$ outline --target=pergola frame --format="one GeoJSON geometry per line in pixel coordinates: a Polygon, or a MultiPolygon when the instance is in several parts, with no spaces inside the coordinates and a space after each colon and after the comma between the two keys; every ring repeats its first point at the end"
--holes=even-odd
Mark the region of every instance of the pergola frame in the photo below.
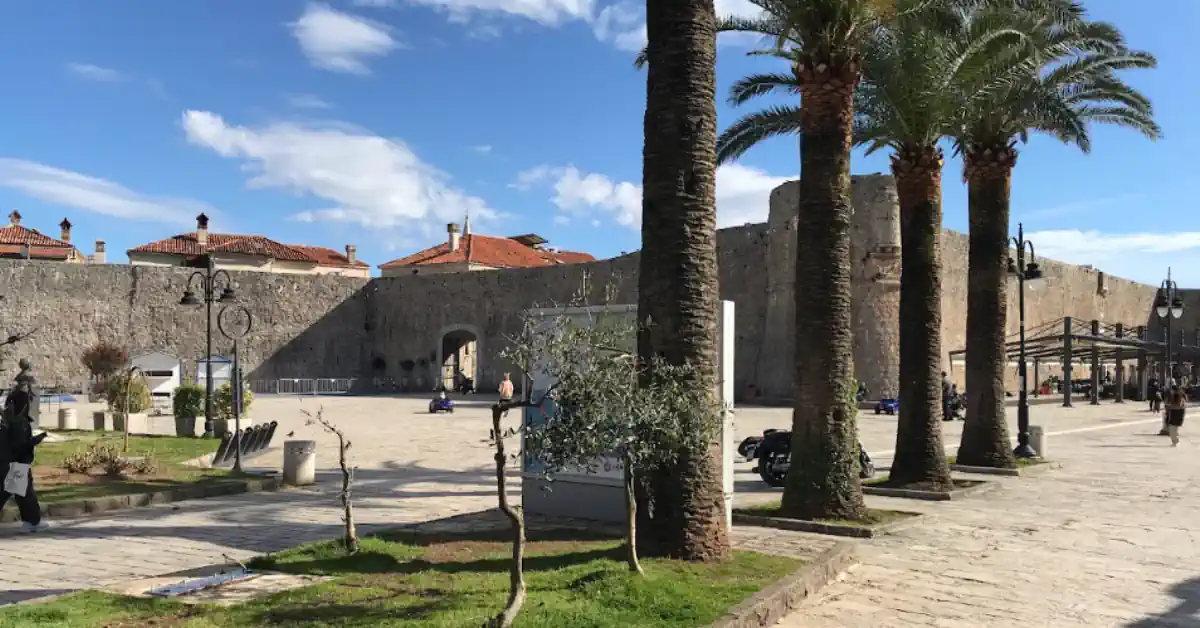
{"type": "MultiPolygon", "coordinates": [[[[1148,377],[1155,371],[1148,367],[1152,363],[1160,365],[1166,358],[1166,339],[1152,340],[1150,328],[1146,325],[1111,324],[1095,320],[1085,321],[1064,317],[1026,330],[1025,355],[1033,364],[1035,391],[1040,384],[1037,368],[1042,361],[1061,364],[1063,373],[1063,406],[1071,407],[1072,363],[1090,361],[1092,382],[1090,404],[1098,404],[1101,387],[1101,374],[1107,366],[1115,366],[1115,403],[1124,402],[1125,362],[1135,360],[1138,375],[1137,400],[1146,400],[1148,377]]],[[[1195,332],[1194,344],[1187,344],[1186,332],[1181,330],[1172,345],[1172,360],[1177,366],[1187,362],[1194,383],[1200,376],[1200,331],[1195,332]]],[[[1007,359],[1014,363],[1020,354],[1020,342],[1013,333],[1006,345],[1007,359]]],[[[959,349],[949,352],[950,363],[965,358],[966,349],[959,349]]]]}

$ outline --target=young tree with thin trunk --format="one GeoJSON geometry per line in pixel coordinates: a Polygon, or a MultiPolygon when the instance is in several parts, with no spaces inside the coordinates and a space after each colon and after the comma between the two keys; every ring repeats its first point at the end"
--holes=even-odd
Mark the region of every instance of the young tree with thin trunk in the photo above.
{"type": "MultiPolygon", "coordinates": [[[[715,70],[717,22],[713,0],[647,0],[647,96],[644,126],[642,237],[638,282],[639,356],[647,365],[659,360],[672,366],[692,365],[695,371],[688,384],[695,390],[716,399],[718,386],[717,360],[719,293],[716,247],[715,150],[716,139],[715,70]]],[[[679,450],[677,462],[668,470],[655,473],[643,484],[646,499],[653,501],[653,510],[644,509],[643,538],[650,553],[689,560],[705,561],[726,559],[731,550],[720,466],[721,444],[713,441],[698,451],[679,450]]]]}
{"type": "Polygon", "coordinates": [[[678,461],[679,451],[703,451],[716,438],[721,422],[721,409],[693,387],[694,367],[668,365],[661,360],[644,365],[635,353],[637,325],[623,313],[596,312],[584,318],[561,314],[529,319],[513,353],[540,357],[541,375],[556,384],[542,409],[540,424],[525,426],[524,455],[538,464],[545,479],[551,483],[560,472],[595,473],[604,470],[621,470],[626,506],[627,559],[631,572],[643,573],[638,556],[636,483],[656,472],[671,469],[678,461]]]}
{"type": "Polygon", "coordinates": [[[322,408],[314,415],[304,411],[309,418],[306,422],[307,425],[318,425],[325,431],[336,436],[338,440],[339,466],[342,476],[342,485],[340,493],[340,499],[343,510],[344,531],[343,536],[343,544],[348,553],[355,554],[359,548],[359,544],[352,503],[352,489],[356,467],[352,467],[348,461],[348,452],[351,446],[351,442],[345,435],[343,431],[324,417],[322,408]]]}

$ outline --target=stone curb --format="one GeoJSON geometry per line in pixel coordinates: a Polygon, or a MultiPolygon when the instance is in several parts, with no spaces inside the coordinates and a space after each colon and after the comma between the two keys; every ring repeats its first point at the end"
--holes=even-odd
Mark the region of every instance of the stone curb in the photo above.
{"type": "Polygon", "coordinates": [[[994,482],[983,481],[974,486],[956,489],[949,491],[927,491],[912,489],[905,489],[863,485],[863,493],[867,495],[927,501],[947,501],[961,499],[968,496],[986,492],[996,489],[999,485],[994,482]]]}
{"type": "Polygon", "coordinates": [[[849,568],[859,562],[853,543],[841,542],[820,554],[797,571],[765,588],[745,600],[724,617],[711,624],[707,628],[759,628],[773,625],[800,606],[807,598],[811,597],[849,568]]]}
{"type": "Polygon", "coordinates": [[[960,465],[954,464],[950,465],[950,469],[957,472],[970,474],[1014,477],[1035,475],[1049,469],[1053,463],[1050,460],[1036,464],[1013,469],[960,465]]]}
{"type": "MultiPolygon", "coordinates": [[[[266,477],[240,480],[232,480],[213,484],[186,486],[160,491],[109,496],[52,503],[42,505],[42,516],[53,519],[69,519],[160,504],[189,500],[232,495],[252,492],[273,491],[280,487],[280,477],[276,475],[266,477]]],[[[0,523],[16,522],[20,520],[18,511],[14,509],[5,509],[0,515],[0,523]]]]}
{"type": "Polygon", "coordinates": [[[751,515],[734,511],[732,516],[735,525],[762,527],[855,538],[874,538],[906,528],[922,520],[928,520],[929,516],[923,513],[907,512],[911,516],[904,519],[884,524],[878,524],[871,526],[856,526],[774,517],[751,515]]]}

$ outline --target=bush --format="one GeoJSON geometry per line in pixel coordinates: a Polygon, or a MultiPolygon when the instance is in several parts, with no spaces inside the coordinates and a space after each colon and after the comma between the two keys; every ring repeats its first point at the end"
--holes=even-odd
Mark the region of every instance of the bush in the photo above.
{"type": "Polygon", "coordinates": [[[87,349],[82,356],[82,361],[93,377],[101,381],[107,379],[121,370],[129,363],[129,351],[123,347],[103,341],[101,341],[87,349]]]}
{"type": "Polygon", "coordinates": [[[177,418],[193,419],[203,415],[204,410],[205,392],[204,388],[196,384],[185,384],[175,388],[173,396],[173,415],[177,418]]]}
{"type": "MultiPolygon", "coordinates": [[[[231,383],[226,382],[214,391],[213,400],[213,406],[216,419],[225,420],[234,420],[233,401],[233,389],[231,383]]],[[[248,413],[250,407],[253,401],[253,393],[247,388],[243,388],[243,413],[248,413]]]]}
{"type": "Polygon", "coordinates": [[[87,474],[93,467],[97,465],[97,458],[94,448],[89,447],[87,450],[77,451],[66,456],[63,461],[62,466],[68,473],[75,474],[87,474]]]}
{"type": "Polygon", "coordinates": [[[111,410],[120,414],[129,414],[145,412],[153,405],[150,391],[144,378],[140,376],[134,376],[131,382],[129,373],[123,373],[108,378],[105,388],[105,397],[111,410]]]}

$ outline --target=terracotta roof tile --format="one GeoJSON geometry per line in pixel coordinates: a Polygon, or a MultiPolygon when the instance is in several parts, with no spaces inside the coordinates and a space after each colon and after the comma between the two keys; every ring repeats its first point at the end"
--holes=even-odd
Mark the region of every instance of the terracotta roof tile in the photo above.
{"type": "Polygon", "coordinates": [[[325,266],[338,266],[369,267],[369,265],[357,259],[352,265],[345,254],[329,248],[303,245],[291,245],[292,247],[303,251],[317,260],[320,265],[325,266]]]}
{"type": "Polygon", "coordinates": [[[69,243],[46,236],[35,230],[18,225],[8,225],[0,228],[0,244],[25,245],[57,248],[59,247],[69,249],[74,248],[69,243]]]}
{"type": "Polygon", "coordinates": [[[405,266],[468,262],[496,268],[520,268],[541,267],[567,263],[578,263],[595,261],[594,257],[586,253],[531,248],[512,239],[471,234],[462,236],[458,250],[450,252],[448,243],[444,242],[408,256],[384,263],[379,268],[387,269],[405,266]]]}
{"type": "Polygon", "coordinates": [[[31,259],[59,260],[66,260],[78,253],[74,246],[67,242],[49,237],[33,229],[18,225],[8,225],[0,228],[0,256],[23,255],[25,247],[29,246],[29,254],[31,259]]]}
{"type": "MultiPolygon", "coordinates": [[[[327,248],[284,244],[262,236],[212,233],[208,234],[207,246],[202,247],[197,240],[195,232],[175,236],[129,249],[128,253],[152,253],[173,255],[196,256],[214,252],[238,254],[263,257],[284,261],[309,262],[324,266],[345,266],[349,265],[345,256],[327,248]]],[[[354,266],[368,266],[358,261],[354,266]]]]}

